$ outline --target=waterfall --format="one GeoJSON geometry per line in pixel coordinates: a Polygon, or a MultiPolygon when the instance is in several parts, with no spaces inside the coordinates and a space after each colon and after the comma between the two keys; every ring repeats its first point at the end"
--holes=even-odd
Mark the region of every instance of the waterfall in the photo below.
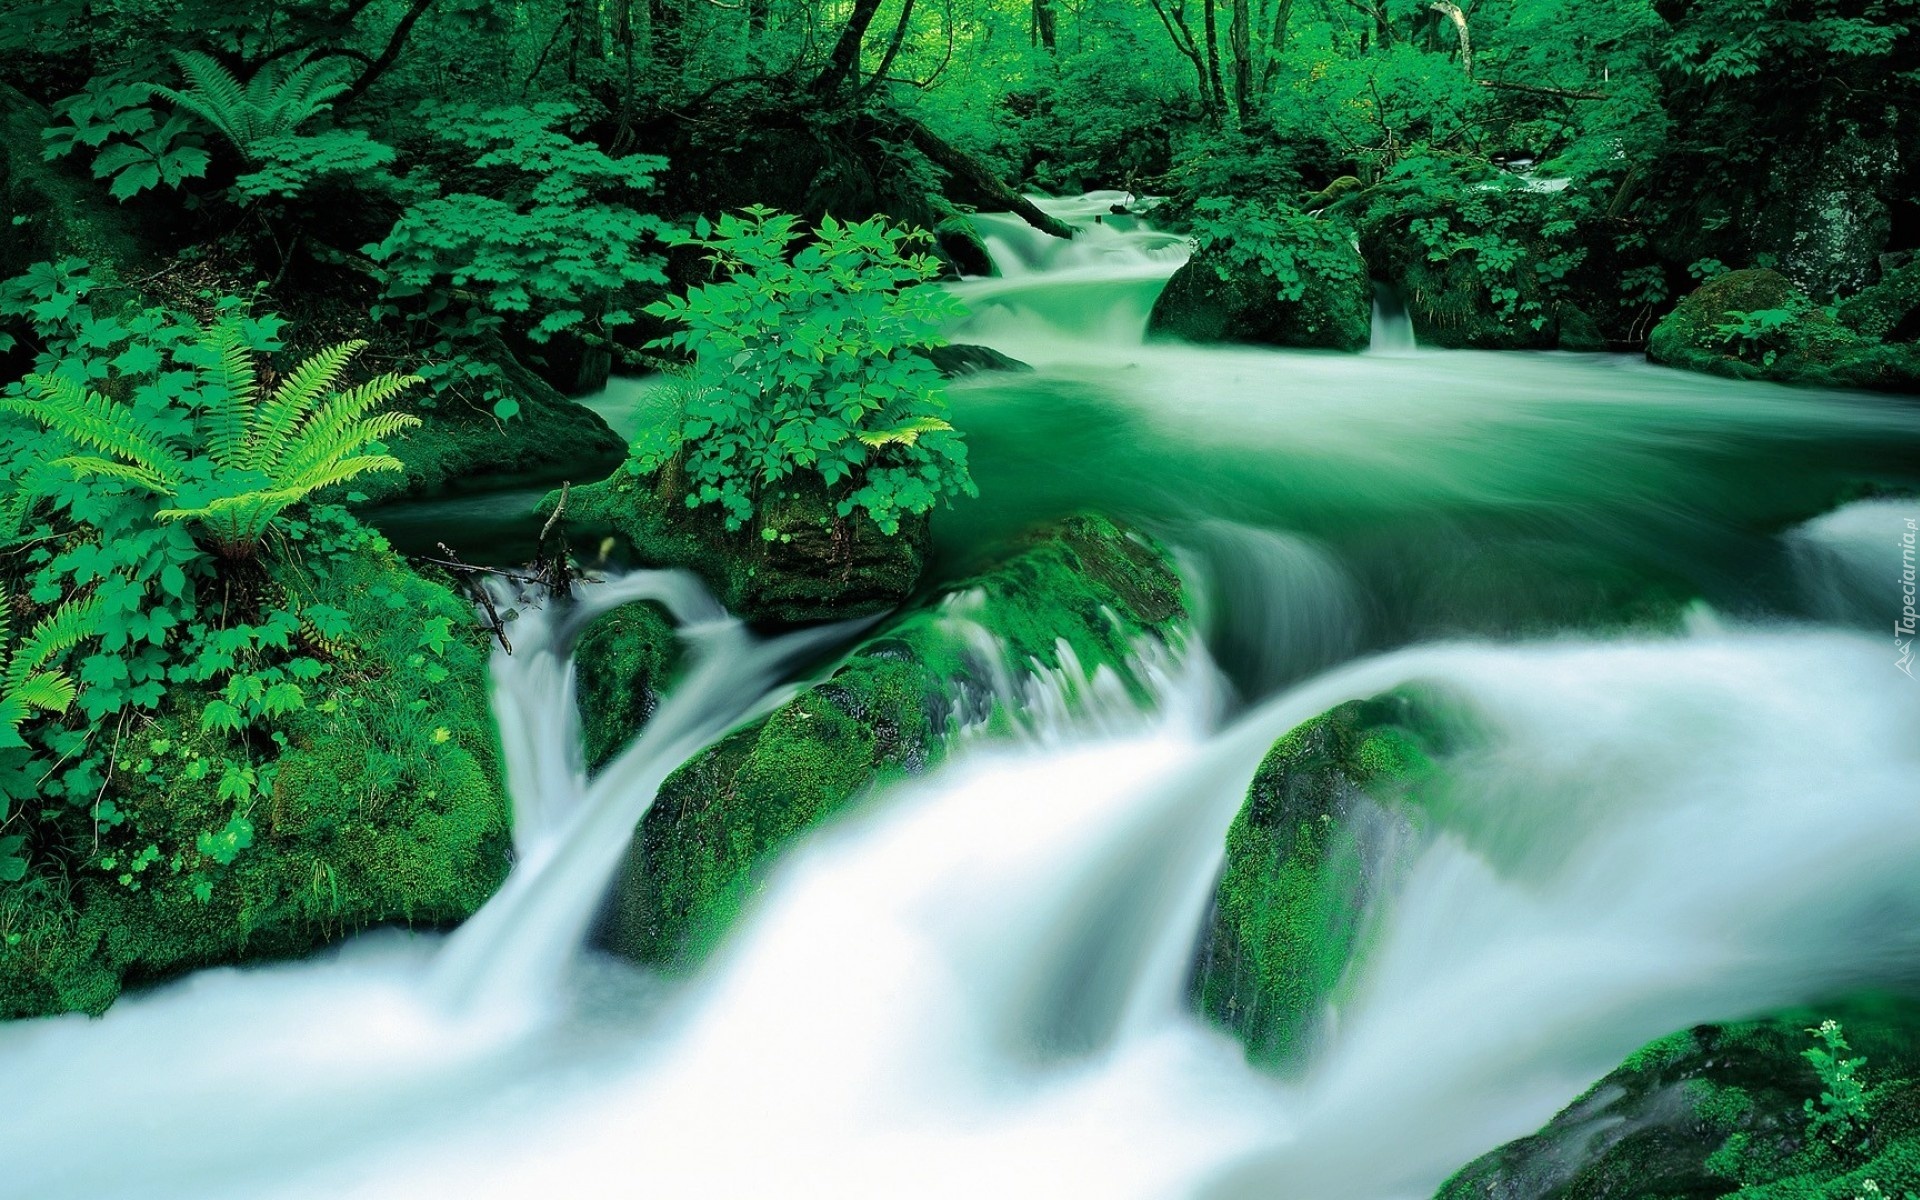
{"type": "Polygon", "coordinates": [[[1067,201],[1034,196],[1035,205],[1076,227],[1072,240],[1051,237],[1012,214],[979,214],[973,219],[1000,275],[964,280],[948,287],[967,304],[971,314],[952,335],[954,340],[985,342],[1029,361],[1058,355],[1058,343],[1139,345],[1143,340],[1152,306],[1169,278],[1187,259],[1191,250],[1186,237],[1149,229],[1138,216],[1114,214],[1115,207],[1137,214],[1143,204],[1125,192],[1103,192],[1067,201]]]}
{"type": "Polygon", "coordinates": [[[1371,329],[1368,353],[1381,356],[1402,356],[1413,353],[1417,347],[1410,317],[1401,298],[1391,285],[1377,281],[1373,285],[1371,329]]]}

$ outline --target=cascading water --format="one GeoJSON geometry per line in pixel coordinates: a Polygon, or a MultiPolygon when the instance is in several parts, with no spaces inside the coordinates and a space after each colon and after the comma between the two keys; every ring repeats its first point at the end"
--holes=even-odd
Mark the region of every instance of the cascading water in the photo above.
{"type": "MultiPolygon", "coordinates": [[[[66,1197],[980,1196],[1419,1198],[1471,1157],[1534,1127],[1645,1039],[1862,985],[1917,984],[1920,692],[1892,666],[1882,633],[1788,623],[1796,614],[1882,625],[1909,500],[1843,511],[1777,541],[1744,532],[1758,502],[1710,452],[1771,468],[1777,443],[1808,473],[1812,445],[1908,456],[1920,433],[1912,416],[1859,399],[1670,376],[1601,357],[1421,355],[1417,388],[1404,361],[1139,345],[1140,297],[1092,237],[1068,250],[982,217],[1003,271],[973,327],[1042,371],[968,383],[955,394],[983,482],[1013,525],[1089,500],[1153,524],[1188,552],[1202,641],[1140,654],[1154,703],[1143,710],[1104,668],[1035,674],[1012,662],[989,685],[1016,717],[1013,737],[966,736],[936,774],[886,790],[787,854],[741,924],[696,978],[662,980],[581,947],[594,906],[662,777],[694,748],[779,699],[782,674],[848,630],[756,640],[684,576],[646,571],[584,589],[576,607],[524,610],[495,664],[496,708],[515,806],[518,864],[499,896],[451,936],[374,932],[306,962],[204,973],[120,1002],[105,1016],[0,1025],[0,1094],[20,1098],[0,1127],[0,1195],[66,1197]],[[1477,736],[1442,762],[1450,804],[1400,845],[1367,942],[1297,1077],[1266,1076],[1188,1009],[1187,986],[1229,825],[1273,739],[1336,703],[1408,684],[1434,690],[1471,714],[1477,736]],[[1762,589],[1742,594],[1765,621],[1700,617],[1682,632],[1403,642],[1471,597],[1445,570],[1464,555],[1542,566],[1499,579],[1539,601],[1492,611],[1569,623],[1587,610],[1542,583],[1558,572],[1703,558],[1720,538],[1745,567],[1798,573],[1783,613],[1762,589]],[[695,663],[634,745],[590,780],[581,767],[566,648],[591,614],[640,597],[661,601],[678,619],[695,663]],[[1843,612],[1816,599],[1843,573],[1852,583],[1843,612]],[[1052,469],[1013,479],[1030,444],[1052,469]]],[[[996,648],[964,592],[946,603],[944,626],[993,661],[996,648]]],[[[1133,228],[1112,233],[1122,258],[1152,252],[1133,228]]],[[[1119,200],[1100,196],[1072,211],[1088,223],[1119,200]]],[[[993,527],[960,509],[947,529],[993,527]]]]}
{"type": "Polygon", "coordinates": [[[1387,356],[1402,356],[1411,354],[1418,349],[1410,317],[1398,294],[1387,283],[1375,282],[1373,294],[1369,354],[1387,356]]]}

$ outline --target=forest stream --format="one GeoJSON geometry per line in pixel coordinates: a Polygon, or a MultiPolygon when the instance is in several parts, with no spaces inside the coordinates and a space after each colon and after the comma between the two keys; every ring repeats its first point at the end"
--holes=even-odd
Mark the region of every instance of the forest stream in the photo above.
{"type": "MultiPolygon", "coordinates": [[[[1195,602],[1186,636],[1139,647],[1130,689],[1105,665],[1003,674],[993,683],[1011,729],[960,731],[944,764],[874,795],[788,852],[716,954],[690,977],[662,977],[591,948],[593,924],[634,829],[670,770],[733,726],[774,706],[858,632],[850,623],[772,634],[736,621],[686,573],[618,569],[561,608],[499,590],[515,650],[493,657],[493,699],[514,810],[513,874],[477,915],[449,933],[372,930],[306,961],[205,970],[122,999],[106,1013],[0,1024],[0,1094],[23,1098],[0,1124],[1,1193],[23,1197],[1042,1196],[1424,1200],[1465,1162],[1537,1128],[1640,1045],[1672,1031],[1869,989],[1920,985],[1920,690],[1894,664],[1901,534],[1916,502],[1870,494],[1831,509],[1853,480],[1920,484],[1920,410],[1893,398],[1709,378],[1622,355],[1421,349],[1383,289],[1370,351],[1357,354],[1148,341],[1148,312],[1189,246],[1103,193],[1043,205],[1082,231],[1066,243],[1005,214],[975,218],[999,272],[947,285],[969,310],[951,340],[989,346],[1032,370],[976,372],[950,389],[981,496],[941,515],[934,574],[959,579],[1035,523],[1089,509],[1123,518],[1175,548],[1195,602]],[[1385,827],[1368,844],[1389,869],[1367,943],[1294,1070],[1263,1072],[1189,1000],[1228,829],[1273,741],[1333,705],[1413,688],[1472,714],[1473,732],[1443,758],[1448,817],[1419,833],[1385,827]],[[691,660],[636,741],[591,777],[584,766],[569,647],[591,617],[635,597],[665,605],[691,660]]],[[[530,497],[516,492],[394,507],[381,519],[397,542],[459,511],[468,531],[530,497]]],[[[591,404],[628,436],[656,393],[646,380],[618,380],[591,404]]],[[[950,602],[939,618],[991,658],[994,635],[950,602]]]]}

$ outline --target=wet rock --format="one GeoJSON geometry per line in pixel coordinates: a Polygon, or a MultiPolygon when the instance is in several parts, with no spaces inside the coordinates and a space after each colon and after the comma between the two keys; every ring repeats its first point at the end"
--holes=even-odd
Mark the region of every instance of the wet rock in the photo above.
{"type": "Polygon", "coordinates": [[[635,836],[602,933],[604,944],[636,961],[671,969],[688,969],[706,956],[760,884],[765,868],[786,845],[842,810],[877,783],[921,771],[942,759],[950,735],[966,725],[994,728],[1011,719],[993,687],[996,676],[1015,677],[1076,662],[1082,671],[1105,665],[1136,691],[1143,686],[1128,664],[1138,639],[1169,640],[1186,616],[1180,581],[1158,546],[1102,518],[1081,515],[1035,536],[1014,557],[890,621],[858,646],[836,669],[770,714],[695,756],[668,778],[635,836]],[[979,631],[998,641],[990,650],[979,631]]]}
{"type": "Polygon", "coordinates": [[[1432,702],[1395,692],[1369,701],[1344,704],[1294,729],[1276,743],[1261,764],[1227,836],[1226,857],[1192,981],[1192,998],[1199,1011],[1246,1043],[1250,1060],[1274,1070],[1298,1066],[1367,936],[1374,900],[1393,883],[1395,847],[1405,844],[1442,739],[1432,702]]]}
{"type": "Polygon", "coordinates": [[[651,601],[636,601],[618,606],[594,619],[583,632],[574,649],[577,694],[586,764],[596,770],[612,758],[652,716],[678,662],[679,642],[673,624],[661,606],[651,601]]]}
{"type": "Polygon", "coordinates": [[[1701,1026],[1660,1039],[1636,1052],[1535,1134],[1504,1145],[1465,1167],[1439,1190],[1440,1200],[1676,1200],[1727,1195],[1832,1200],[1911,1194],[1920,1180],[1920,1003],[1904,999],[1861,997],[1736,1023],[1701,1026]],[[1817,1044],[1812,1030],[1828,1019],[1838,1020],[1854,1055],[1866,1058],[1858,1077],[1868,1087],[1867,1118],[1842,1130],[1812,1125],[1827,1086],[1803,1053],[1817,1044]]]}
{"type": "Polygon", "coordinates": [[[1199,343],[1245,342],[1294,347],[1361,350],[1370,343],[1372,294],[1365,267],[1356,250],[1350,276],[1308,278],[1298,300],[1281,299],[1275,282],[1252,267],[1233,262],[1219,249],[1200,250],[1172,276],[1153,307],[1148,326],[1149,336],[1171,337],[1199,343]]]}
{"type": "MultiPolygon", "coordinates": [[[[714,506],[685,507],[686,481],[675,463],[641,476],[623,466],[601,482],[572,490],[565,515],[568,527],[581,541],[611,534],[625,540],[639,560],[651,565],[684,567],[696,572],[729,610],[749,620],[786,624],[868,615],[894,607],[910,597],[924,569],[929,544],[928,517],[903,516],[897,534],[885,534],[863,510],[842,518],[818,476],[808,475],[762,497],[752,525],[729,532],[714,506]]],[[[558,498],[550,495],[541,506],[547,512],[558,498]]]]}
{"type": "Polygon", "coordinates": [[[928,348],[921,352],[948,378],[955,378],[992,370],[1022,372],[1034,370],[1030,365],[986,346],[964,343],[957,343],[928,348]]]}

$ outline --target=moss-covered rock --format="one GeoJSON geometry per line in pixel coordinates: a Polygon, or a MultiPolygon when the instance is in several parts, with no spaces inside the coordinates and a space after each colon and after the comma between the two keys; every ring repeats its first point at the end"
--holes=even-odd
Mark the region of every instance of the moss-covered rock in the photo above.
{"type": "Polygon", "coordinates": [[[520,412],[510,420],[442,398],[434,407],[421,407],[425,395],[410,393],[405,400],[423,425],[391,437],[388,449],[402,462],[403,472],[364,475],[353,486],[373,503],[499,484],[513,478],[531,482],[600,478],[624,458],[627,445],[596,412],[562,395],[496,343],[480,348],[486,360],[499,365],[507,389],[519,400],[520,412]]]}
{"type": "Polygon", "coordinates": [[[1815,306],[1784,275],[1766,268],[1727,272],[1693,291],[1651,331],[1648,359],[1666,365],[1732,377],[1829,386],[1909,390],[1920,384],[1920,351],[1911,346],[1887,345],[1864,338],[1815,306]]]}
{"type": "MultiPolygon", "coordinates": [[[[750,621],[797,623],[873,614],[895,606],[911,595],[924,569],[929,543],[928,518],[903,516],[897,534],[886,535],[863,510],[841,518],[823,483],[811,472],[761,496],[753,523],[742,529],[728,532],[716,506],[687,509],[685,475],[672,464],[645,476],[623,466],[603,481],[571,490],[563,519],[580,540],[611,535],[624,540],[641,563],[688,568],[700,576],[729,610],[750,621]]],[[[557,493],[542,501],[541,512],[551,512],[557,493]]]]}
{"type": "Polygon", "coordinates": [[[1153,306],[1148,325],[1148,334],[1200,343],[1237,342],[1355,351],[1366,348],[1370,340],[1372,292],[1356,250],[1352,273],[1341,278],[1319,277],[1306,279],[1299,300],[1280,299],[1274,282],[1253,267],[1234,261],[1220,247],[1202,250],[1175,272],[1153,306]]]}
{"type": "Polygon", "coordinates": [[[1009,715],[993,703],[995,678],[1063,665],[1069,653],[1082,670],[1105,664],[1138,688],[1128,664],[1139,638],[1169,639],[1185,616],[1181,583],[1158,547],[1100,517],[1074,517],[1034,539],[1015,557],[891,621],[863,642],[836,670],[766,717],[730,735],[680,767],[665,783],[636,835],[603,936],[609,946],[637,961],[682,970],[703,959],[748,901],[769,862],[787,844],[844,808],[876,783],[922,770],[942,757],[948,736],[960,726],[1005,721],[1009,715]],[[991,631],[1003,648],[993,662],[970,629],[991,631]]]}
{"type": "Polygon", "coordinates": [[[1860,291],[1840,306],[1836,315],[1841,323],[1863,338],[1894,342],[1911,342],[1920,340],[1920,257],[1913,257],[1903,264],[1884,273],[1877,283],[1860,291]]]}
{"type": "Polygon", "coordinates": [[[1245,1042],[1250,1060],[1273,1069],[1292,1065],[1313,1035],[1325,1004],[1334,999],[1365,934],[1371,904],[1390,866],[1381,857],[1413,818],[1420,798],[1415,794],[1439,748],[1438,725],[1429,707],[1404,694],[1390,694],[1370,701],[1346,703],[1292,730],[1274,745],[1255,774],[1246,801],[1228,832],[1225,863],[1191,986],[1198,1010],[1245,1042]]]}
{"type": "Polygon", "coordinates": [[[635,601],[617,607],[592,620],[574,647],[577,695],[587,766],[595,770],[610,760],[651,716],[677,664],[679,643],[672,623],[660,605],[649,601],[635,601]]]}
{"type": "Polygon", "coordinates": [[[1920,1190],[1920,1002],[1890,998],[1857,998],[1835,1004],[1680,1032],[1642,1048],[1537,1132],[1494,1150],[1463,1169],[1439,1190],[1441,1200],[1658,1200],[1726,1196],[1766,1200],[1851,1200],[1870,1195],[1897,1197],[1920,1190]],[[1839,1020],[1853,1055],[1866,1058],[1858,1076],[1867,1086],[1868,1119],[1837,1140],[1811,1126],[1809,1107],[1821,1108],[1822,1079],[1802,1053],[1816,1045],[1811,1030],[1827,1019],[1839,1020]]]}
{"type": "Polygon", "coordinates": [[[202,730],[203,694],[177,688],[154,718],[127,726],[110,784],[121,818],[64,883],[39,877],[0,891],[0,1018],[78,1010],[99,1013],[125,987],[220,963],[301,954],[358,929],[391,921],[435,927],[465,919],[491,895],[509,869],[510,826],[496,736],[488,702],[488,644],[466,604],[444,586],[413,573],[371,534],[365,546],[332,565],[323,585],[289,563],[275,568],[272,585],[346,612],[354,633],[335,642],[311,631],[309,652],[330,658],[334,669],[308,687],[308,703],[277,721],[280,743],[259,771],[264,791],[245,811],[252,840],[224,867],[195,850],[201,835],[224,830],[236,804],[218,793],[219,767],[232,749],[226,735],[202,730]],[[138,865],[149,845],[157,857],[138,865]]]}

